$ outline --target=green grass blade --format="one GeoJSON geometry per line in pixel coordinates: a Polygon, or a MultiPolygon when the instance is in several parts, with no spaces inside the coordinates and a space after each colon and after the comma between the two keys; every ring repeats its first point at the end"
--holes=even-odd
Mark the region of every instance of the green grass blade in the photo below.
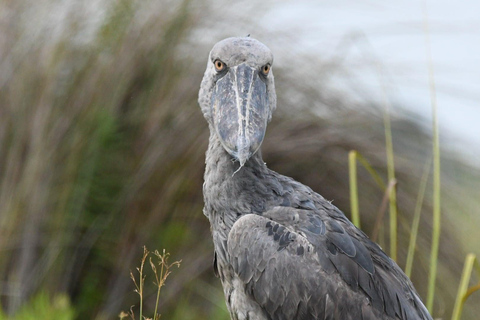
{"type": "MultiPolygon", "coordinates": [[[[397,214],[396,191],[395,187],[391,192],[389,200],[390,222],[390,255],[393,260],[397,261],[397,214]]],[[[386,146],[387,159],[388,181],[392,181],[396,180],[395,177],[394,156],[392,139],[392,135],[389,112],[388,105],[387,106],[384,115],[385,138],[386,146]]]]}
{"type": "Polygon", "coordinates": [[[358,199],[357,176],[357,151],[353,150],[349,152],[349,172],[350,190],[351,212],[351,216],[353,224],[357,227],[360,228],[359,206],[358,199]]]}
{"type": "Polygon", "coordinates": [[[372,177],[377,184],[378,184],[382,191],[386,191],[386,187],[385,184],[382,179],[378,173],[370,164],[360,153],[356,152],[356,156],[358,161],[359,161],[372,177]]]}
{"type": "Polygon", "coordinates": [[[426,55],[428,63],[429,81],[430,94],[433,118],[433,180],[433,225],[432,240],[428,286],[428,291],[426,307],[432,314],[433,310],[433,306],[435,290],[435,285],[437,272],[438,256],[441,222],[441,197],[440,193],[441,189],[440,184],[440,158],[439,135],[438,128],[437,107],[436,94],[433,65],[431,54],[430,37],[429,37],[427,8],[425,1],[424,6],[424,22],[426,49],[426,55]]]}
{"type": "Polygon", "coordinates": [[[410,237],[409,245],[407,255],[405,270],[405,274],[409,277],[411,276],[411,273],[415,251],[419,225],[421,212],[429,174],[430,174],[431,162],[430,158],[424,166],[423,174],[421,179],[415,208],[410,237]]]}
{"type": "Polygon", "coordinates": [[[475,260],[476,260],[476,256],[470,252],[466,257],[464,266],[459,287],[456,298],[453,312],[452,316],[452,320],[460,320],[461,315],[463,308],[464,303],[466,299],[466,295],[470,278],[475,260]]]}
{"type": "MultiPolygon", "coordinates": [[[[370,164],[360,153],[355,150],[351,150],[349,153],[349,170],[350,192],[351,210],[352,214],[351,218],[354,225],[360,228],[360,219],[359,210],[358,191],[357,164],[357,160],[364,167],[374,180],[383,192],[387,192],[387,188],[381,177],[378,173],[370,164]]],[[[390,199],[391,191],[388,191],[388,196],[390,199]]]]}
{"type": "Polygon", "coordinates": [[[432,311],[435,287],[437,268],[441,223],[441,209],[440,204],[441,200],[440,191],[440,164],[438,130],[438,124],[436,111],[436,107],[434,110],[434,151],[434,164],[433,187],[433,224],[432,241],[430,265],[429,281],[428,286],[427,308],[432,311]]]}

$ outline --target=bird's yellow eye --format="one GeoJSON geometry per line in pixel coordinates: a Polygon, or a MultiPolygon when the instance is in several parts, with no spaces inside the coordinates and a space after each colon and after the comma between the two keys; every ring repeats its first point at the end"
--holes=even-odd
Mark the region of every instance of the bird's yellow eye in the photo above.
{"type": "Polygon", "coordinates": [[[262,69],[262,73],[266,76],[267,76],[271,68],[270,64],[267,64],[263,66],[262,69]]]}
{"type": "Polygon", "coordinates": [[[225,63],[217,59],[217,60],[214,61],[215,68],[217,72],[219,72],[225,69],[226,66],[225,63]]]}

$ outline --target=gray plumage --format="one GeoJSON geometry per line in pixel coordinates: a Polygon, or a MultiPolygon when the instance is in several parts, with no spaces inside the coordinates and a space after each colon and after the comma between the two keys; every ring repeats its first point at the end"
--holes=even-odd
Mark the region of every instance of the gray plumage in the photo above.
{"type": "Polygon", "coordinates": [[[214,270],[222,282],[228,308],[232,319],[244,320],[369,319],[432,319],[410,281],[393,260],[346,218],[342,212],[308,187],[268,169],[263,161],[259,150],[268,123],[276,106],[276,99],[273,75],[270,69],[274,58],[268,47],[249,37],[226,39],[216,44],[210,53],[206,70],[199,93],[199,103],[210,128],[209,146],[207,151],[204,190],[204,213],[210,221],[215,251],[214,270]]]}

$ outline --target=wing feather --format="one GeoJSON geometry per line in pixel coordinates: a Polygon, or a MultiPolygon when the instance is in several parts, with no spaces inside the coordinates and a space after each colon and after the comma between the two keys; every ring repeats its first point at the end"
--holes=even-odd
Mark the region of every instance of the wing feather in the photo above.
{"type": "Polygon", "coordinates": [[[373,243],[347,220],[327,218],[325,210],[315,210],[284,207],[276,207],[261,215],[249,214],[241,217],[233,226],[228,237],[227,248],[233,270],[245,285],[245,290],[266,312],[273,319],[350,319],[354,314],[356,318],[368,319],[431,319],[409,281],[392,261],[373,243]]]}

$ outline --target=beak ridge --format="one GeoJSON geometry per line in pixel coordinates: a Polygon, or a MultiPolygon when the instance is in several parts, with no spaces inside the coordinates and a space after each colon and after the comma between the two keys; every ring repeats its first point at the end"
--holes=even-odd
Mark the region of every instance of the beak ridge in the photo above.
{"type": "Polygon", "coordinates": [[[245,64],[243,64],[230,68],[227,73],[222,78],[218,80],[212,97],[212,105],[213,123],[219,138],[225,150],[239,161],[241,168],[250,157],[258,151],[263,140],[269,115],[268,99],[265,82],[259,78],[258,71],[245,64]]]}

